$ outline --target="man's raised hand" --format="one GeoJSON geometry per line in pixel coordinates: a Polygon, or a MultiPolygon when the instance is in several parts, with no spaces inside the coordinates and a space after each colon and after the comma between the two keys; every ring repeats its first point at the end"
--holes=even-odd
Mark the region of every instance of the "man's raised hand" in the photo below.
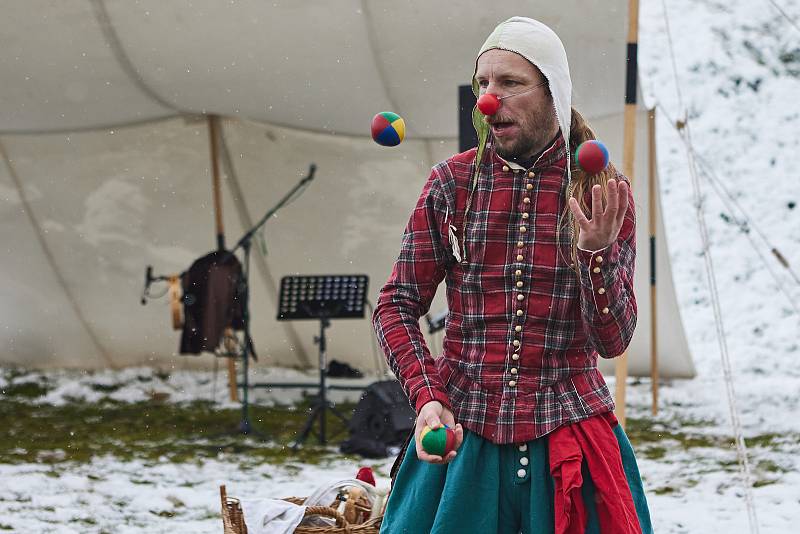
{"type": "Polygon", "coordinates": [[[585,250],[594,251],[604,249],[616,240],[623,224],[629,201],[629,186],[627,182],[610,179],[607,185],[607,203],[604,211],[602,204],[602,189],[600,185],[594,185],[591,191],[592,202],[591,219],[587,219],[575,198],[570,198],[568,202],[570,210],[578,223],[580,229],[578,241],[578,247],[585,250]]]}

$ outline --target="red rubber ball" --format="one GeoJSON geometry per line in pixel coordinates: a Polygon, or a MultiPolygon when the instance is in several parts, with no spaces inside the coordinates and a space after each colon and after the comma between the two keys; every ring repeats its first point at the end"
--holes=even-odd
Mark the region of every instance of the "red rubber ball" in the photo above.
{"type": "Polygon", "coordinates": [[[500,101],[496,95],[489,93],[485,93],[478,98],[477,102],[477,106],[480,112],[485,115],[490,116],[495,114],[498,110],[501,104],[500,101]]]}
{"type": "Polygon", "coordinates": [[[604,170],[608,164],[609,160],[609,154],[607,149],[604,144],[596,140],[590,140],[580,144],[576,151],[575,158],[580,168],[585,172],[589,174],[597,174],[604,170]]]}

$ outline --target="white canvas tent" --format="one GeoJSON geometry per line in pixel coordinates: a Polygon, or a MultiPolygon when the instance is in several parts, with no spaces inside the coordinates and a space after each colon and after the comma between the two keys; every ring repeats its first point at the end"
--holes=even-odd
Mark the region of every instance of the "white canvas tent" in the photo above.
{"type": "MultiPolygon", "coordinates": [[[[201,116],[210,113],[223,116],[224,152],[230,159],[223,178],[223,214],[229,246],[301,178],[312,161],[318,165],[317,177],[305,193],[266,224],[267,255],[255,254],[252,279],[253,334],[262,365],[314,366],[316,322],[277,322],[274,289],[286,274],[368,273],[371,301],[386,278],[398,251],[402,229],[431,166],[457,150],[457,86],[469,82],[475,53],[495,24],[515,14],[537,17],[559,32],[570,56],[575,104],[589,119],[617,162],[621,159],[627,3],[623,1],[505,2],[488,10],[484,2],[311,1],[307,2],[106,0],[14,0],[5,3],[0,28],[0,149],[0,236],[5,258],[0,267],[0,362],[39,367],[101,368],[144,364],[162,367],[209,366],[212,359],[177,356],[178,334],[170,329],[167,299],[139,306],[145,264],[152,264],[159,273],[181,272],[194,259],[215,248],[207,122],[201,116]],[[381,148],[369,139],[370,117],[383,110],[397,111],[407,121],[407,141],[393,149],[381,148]]],[[[637,292],[640,324],[629,354],[630,374],[650,374],[647,207],[647,123],[644,109],[639,113],[634,187],[638,206],[637,292]]],[[[659,368],[661,376],[690,376],[694,373],[675,299],[664,238],[658,241],[659,368]]],[[[372,329],[368,319],[334,321],[328,332],[330,356],[369,371],[375,365],[372,329]]],[[[441,291],[431,311],[444,307],[441,291]]]]}

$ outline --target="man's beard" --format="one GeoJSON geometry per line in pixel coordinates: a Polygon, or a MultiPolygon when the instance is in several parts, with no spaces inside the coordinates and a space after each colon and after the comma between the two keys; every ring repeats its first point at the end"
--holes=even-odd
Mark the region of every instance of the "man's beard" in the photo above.
{"type": "Polygon", "coordinates": [[[502,145],[498,141],[492,134],[497,154],[507,160],[514,160],[521,159],[525,156],[532,154],[534,149],[541,141],[539,137],[529,132],[525,133],[521,132],[519,136],[514,140],[510,140],[502,145]]]}
{"type": "Polygon", "coordinates": [[[540,114],[523,123],[518,123],[520,133],[516,139],[506,141],[502,144],[495,138],[493,133],[490,131],[497,154],[507,160],[516,160],[530,157],[544,149],[546,144],[552,139],[551,130],[556,127],[557,121],[554,115],[544,116],[540,114]]]}

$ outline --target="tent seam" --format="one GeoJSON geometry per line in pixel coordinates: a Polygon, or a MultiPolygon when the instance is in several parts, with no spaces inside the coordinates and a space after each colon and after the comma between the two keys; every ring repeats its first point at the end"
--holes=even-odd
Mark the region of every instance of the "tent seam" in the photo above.
{"type": "Polygon", "coordinates": [[[11,179],[18,193],[25,212],[32,226],[38,241],[58,283],[61,287],[68,302],[73,309],[78,320],[84,328],[91,341],[110,367],[114,369],[118,367],[113,361],[108,353],[99,340],[79,306],[66,281],[55,261],[55,256],[46,241],[41,226],[35,216],[10,158],[1,139],[0,141],[0,152],[8,170],[11,179]]]}
{"type": "Polygon", "coordinates": [[[126,53],[118,34],[114,28],[103,0],[89,0],[92,5],[96,20],[109,46],[119,65],[133,83],[144,93],[150,98],[155,101],[161,106],[171,110],[176,111],[181,114],[186,113],[172,103],[164,99],[153,89],[146,83],[126,53]]]}

